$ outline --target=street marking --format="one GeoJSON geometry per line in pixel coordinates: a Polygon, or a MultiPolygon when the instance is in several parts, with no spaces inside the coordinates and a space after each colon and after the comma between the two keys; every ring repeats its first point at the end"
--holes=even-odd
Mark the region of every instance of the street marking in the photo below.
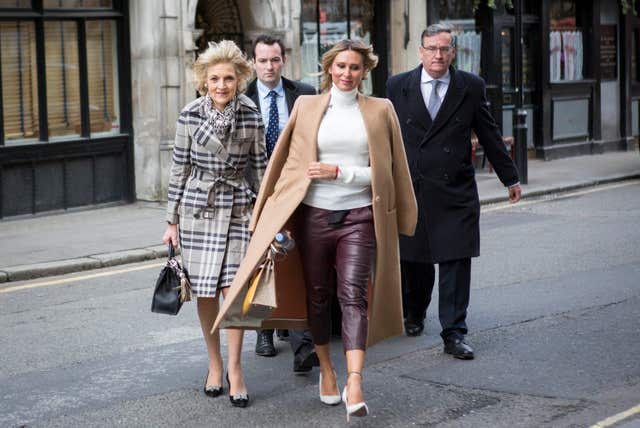
{"type": "Polygon", "coordinates": [[[604,428],[615,424],[623,420],[633,416],[640,413],[640,404],[625,411],[612,416],[601,421],[591,426],[590,428],[604,428]]]}
{"type": "Polygon", "coordinates": [[[65,284],[91,279],[108,276],[131,272],[153,268],[157,268],[165,264],[161,264],[155,263],[154,264],[127,268],[81,276],[56,280],[39,282],[35,283],[9,287],[0,289],[0,294],[47,286],[65,284]]]}
{"type": "Polygon", "coordinates": [[[514,204],[507,202],[490,205],[486,207],[481,207],[481,213],[497,211],[512,208],[518,208],[527,205],[559,200],[593,193],[638,184],[640,180],[629,180],[624,182],[612,184],[600,185],[585,189],[567,192],[567,193],[554,194],[550,197],[546,197],[542,195],[530,200],[522,200],[514,204]]]}

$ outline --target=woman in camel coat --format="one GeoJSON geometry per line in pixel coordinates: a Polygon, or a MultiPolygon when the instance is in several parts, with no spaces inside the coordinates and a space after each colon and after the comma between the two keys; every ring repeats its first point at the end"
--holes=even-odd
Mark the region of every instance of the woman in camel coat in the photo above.
{"type": "MultiPolygon", "coordinates": [[[[357,91],[363,76],[375,66],[376,58],[371,48],[358,41],[343,40],[323,56],[324,86],[332,91],[319,95],[299,97],[277,144],[265,174],[255,206],[250,228],[254,231],[249,247],[213,328],[252,326],[250,321],[244,322],[238,315],[238,303],[246,293],[246,284],[277,232],[287,227],[298,242],[304,265],[298,252],[291,253],[276,266],[277,310],[266,320],[252,327],[261,328],[284,327],[299,328],[305,325],[308,308],[309,322],[321,365],[320,396],[324,403],[337,404],[340,400],[335,373],[328,355],[328,339],[318,331],[316,296],[305,300],[305,293],[315,293],[315,278],[309,276],[314,257],[310,252],[320,243],[310,241],[305,221],[312,215],[322,219],[310,204],[318,194],[318,183],[328,184],[334,181],[343,185],[335,188],[339,192],[352,183],[366,183],[353,194],[341,195],[347,205],[355,198],[361,201],[354,207],[340,206],[339,211],[348,211],[344,225],[368,220],[371,232],[357,231],[365,242],[371,235],[371,262],[367,262],[363,293],[364,326],[345,329],[345,304],[341,302],[343,310],[343,344],[346,350],[349,375],[343,396],[348,414],[363,416],[368,413],[362,397],[361,372],[364,361],[364,348],[388,337],[403,333],[398,234],[412,235],[416,226],[417,208],[397,117],[389,100],[364,96],[357,91]],[[358,166],[317,162],[326,152],[318,143],[323,141],[323,135],[340,134],[339,130],[330,129],[323,134],[321,125],[331,113],[344,107],[339,103],[352,96],[352,112],[363,125],[359,137],[364,145],[356,150],[364,153],[364,165],[358,166]],[[369,200],[362,201],[363,193],[369,200]]],[[[336,258],[337,271],[341,269],[341,260],[336,258]]]]}

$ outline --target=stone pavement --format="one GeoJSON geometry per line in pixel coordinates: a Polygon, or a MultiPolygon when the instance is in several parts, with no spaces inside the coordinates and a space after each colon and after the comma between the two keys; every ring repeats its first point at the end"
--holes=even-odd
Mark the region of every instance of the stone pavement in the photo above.
{"type": "MultiPolygon", "coordinates": [[[[165,203],[138,202],[133,204],[94,209],[70,210],[61,213],[0,220],[0,246],[2,257],[0,264],[0,283],[61,274],[166,257],[166,249],[160,240],[165,228],[164,215],[165,203]]],[[[529,183],[523,187],[523,198],[529,198],[569,191],[580,188],[640,177],[640,154],[637,150],[567,158],[550,161],[528,160],[529,183]]],[[[476,173],[480,198],[483,205],[507,201],[507,192],[494,174],[485,169],[476,173]]]]}

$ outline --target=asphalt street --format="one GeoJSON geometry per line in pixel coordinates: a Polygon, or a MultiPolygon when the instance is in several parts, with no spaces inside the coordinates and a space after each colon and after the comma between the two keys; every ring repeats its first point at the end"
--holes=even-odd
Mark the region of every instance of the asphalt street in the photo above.
{"type": "MultiPolygon", "coordinates": [[[[369,417],[349,423],[354,426],[523,427],[586,427],[640,405],[640,183],[637,179],[549,198],[483,207],[481,257],[473,260],[469,339],[476,351],[475,361],[458,361],[442,353],[435,304],[429,310],[426,334],[417,338],[397,337],[369,349],[364,374],[365,397],[372,413],[369,417]]],[[[0,427],[70,427],[141,426],[219,427],[345,426],[344,406],[326,407],[317,398],[317,370],[305,375],[292,374],[292,354],[286,342],[277,342],[279,356],[270,359],[254,356],[255,332],[246,332],[243,353],[245,374],[252,402],[248,409],[233,409],[225,397],[210,399],[200,392],[206,369],[206,355],[193,304],[187,304],[177,318],[150,313],[151,290],[161,264],[156,261],[1,285],[0,297],[0,427]]],[[[332,348],[341,387],[346,371],[338,339],[332,348]]],[[[615,427],[640,427],[640,412],[630,411],[615,427]]]]}

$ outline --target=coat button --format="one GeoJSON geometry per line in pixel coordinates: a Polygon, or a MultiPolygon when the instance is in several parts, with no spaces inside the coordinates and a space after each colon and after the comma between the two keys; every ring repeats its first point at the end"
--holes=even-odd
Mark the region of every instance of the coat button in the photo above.
{"type": "Polygon", "coordinates": [[[376,198],[374,199],[376,203],[379,203],[381,199],[379,195],[374,197],[376,198]]]}
{"type": "Polygon", "coordinates": [[[443,178],[445,181],[449,181],[449,175],[446,173],[444,173],[443,178]]]}
{"type": "Polygon", "coordinates": [[[449,147],[447,146],[445,147],[443,148],[445,149],[443,149],[445,153],[450,153],[451,151],[449,147]]]}

